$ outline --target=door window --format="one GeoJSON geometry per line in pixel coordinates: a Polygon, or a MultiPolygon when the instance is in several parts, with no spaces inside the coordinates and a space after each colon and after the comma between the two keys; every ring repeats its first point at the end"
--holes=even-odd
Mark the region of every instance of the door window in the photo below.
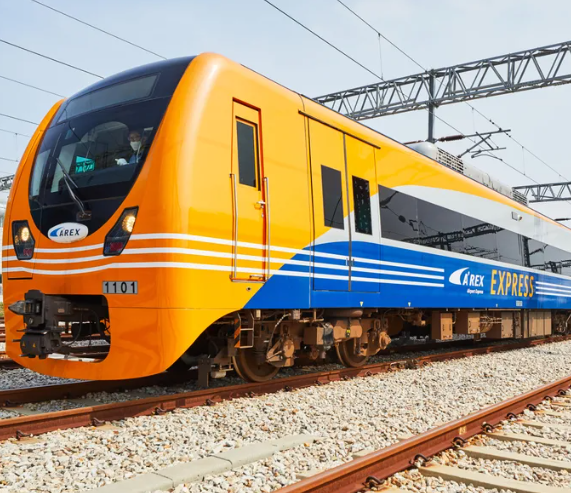
{"type": "Polygon", "coordinates": [[[367,180],[353,176],[352,178],[355,213],[355,228],[356,232],[365,234],[372,235],[371,203],[370,198],[369,183],[367,180]]]}
{"type": "Polygon", "coordinates": [[[344,219],[341,172],[323,165],[321,166],[322,174],[322,189],[324,213],[324,225],[328,227],[344,230],[344,219]]]}
{"type": "Polygon", "coordinates": [[[238,120],[236,122],[238,157],[239,179],[239,183],[253,187],[258,189],[258,162],[256,137],[257,133],[256,125],[238,120]]]}

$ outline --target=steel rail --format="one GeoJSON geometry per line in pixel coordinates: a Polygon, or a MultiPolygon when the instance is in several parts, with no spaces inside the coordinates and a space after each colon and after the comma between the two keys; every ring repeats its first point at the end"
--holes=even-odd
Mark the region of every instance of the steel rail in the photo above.
{"type": "Polygon", "coordinates": [[[161,414],[179,408],[189,408],[213,404],[227,400],[302,388],[358,377],[364,377],[400,369],[419,367],[434,362],[464,358],[476,355],[507,351],[540,345],[547,343],[568,340],[571,336],[556,337],[490,347],[472,348],[459,351],[429,355],[403,360],[368,365],[361,368],[349,368],[274,379],[263,383],[249,383],[224,387],[168,395],[158,396],[122,402],[5,419],[0,420],[0,440],[44,433],[55,430],[88,426],[96,426],[105,422],[139,416],[161,414]]]}
{"type": "Polygon", "coordinates": [[[196,372],[189,372],[183,375],[175,375],[167,372],[159,374],[135,379],[104,381],[85,381],[70,383],[28,387],[4,390],[0,390],[0,408],[16,406],[29,403],[45,402],[50,400],[80,398],[89,393],[100,392],[119,392],[150,386],[164,386],[181,384],[196,378],[196,372]]]}
{"type": "Polygon", "coordinates": [[[389,477],[414,465],[418,457],[429,457],[453,447],[458,438],[467,439],[487,431],[493,426],[508,418],[512,414],[522,413],[528,406],[540,404],[545,398],[554,396],[571,388],[571,375],[564,378],[481,410],[466,417],[451,422],[362,457],[280,489],[276,493],[354,493],[367,488],[367,484],[371,479],[376,483],[389,477]]]}

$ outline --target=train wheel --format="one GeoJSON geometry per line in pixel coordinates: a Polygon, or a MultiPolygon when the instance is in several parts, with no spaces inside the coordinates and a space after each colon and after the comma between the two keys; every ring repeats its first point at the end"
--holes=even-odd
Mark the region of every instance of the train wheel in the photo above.
{"type": "Polygon", "coordinates": [[[234,367],[239,376],[246,381],[251,382],[263,382],[271,379],[278,373],[279,369],[267,363],[258,363],[253,347],[246,349],[238,349],[236,356],[232,358],[234,367]]]}
{"type": "Polygon", "coordinates": [[[339,343],[336,347],[337,354],[340,361],[343,365],[347,367],[358,368],[364,366],[368,360],[368,356],[361,356],[355,354],[355,343],[353,339],[350,339],[339,343]]]}

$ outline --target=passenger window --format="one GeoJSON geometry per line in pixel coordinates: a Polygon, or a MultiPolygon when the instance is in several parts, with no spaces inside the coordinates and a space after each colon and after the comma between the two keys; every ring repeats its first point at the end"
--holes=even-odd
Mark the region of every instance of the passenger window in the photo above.
{"type": "Polygon", "coordinates": [[[379,200],[381,216],[381,225],[382,237],[389,239],[415,243],[417,242],[418,235],[417,198],[393,190],[383,186],[379,186],[379,200]]]}
{"type": "Polygon", "coordinates": [[[463,215],[462,220],[463,224],[464,246],[464,254],[494,260],[498,260],[498,251],[497,234],[502,228],[483,221],[463,215]]]}
{"type": "Polygon", "coordinates": [[[418,244],[439,249],[462,253],[464,250],[462,217],[461,214],[437,205],[418,199],[419,235],[418,244]]]}
{"type": "Polygon", "coordinates": [[[506,230],[502,230],[497,233],[497,238],[499,253],[499,261],[517,265],[522,265],[523,255],[523,251],[522,253],[523,246],[520,235],[511,231],[506,230]]]}
{"type": "Polygon", "coordinates": [[[322,186],[324,213],[324,222],[325,226],[338,229],[344,229],[344,217],[343,204],[342,185],[341,172],[337,170],[321,165],[322,175],[322,186]]]}
{"type": "Polygon", "coordinates": [[[555,273],[563,274],[564,268],[564,264],[570,257],[570,255],[564,251],[548,245],[546,245],[544,252],[544,259],[546,270],[555,273]]]}
{"type": "Polygon", "coordinates": [[[545,244],[542,243],[533,239],[523,238],[524,244],[524,254],[525,266],[540,270],[545,270],[544,260],[544,256],[545,244]]]}
{"type": "Polygon", "coordinates": [[[239,183],[253,187],[258,188],[258,176],[257,133],[257,125],[237,120],[236,121],[239,177],[239,183]]]}
{"type": "Polygon", "coordinates": [[[353,176],[352,178],[355,213],[355,232],[372,235],[371,204],[370,200],[369,181],[353,176]]]}
{"type": "MultiPolygon", "coordinates": [[[[556,248],[486,222],[453,211],[382,186],[378,186],[382,237],[460,253],[467,255],[499,261],[515,265],[522,265],[536,269],[556,273],[561,273],[571,276],[571,253],[556,248]]],[[[356,228],[359,223],[357,192],[360,179],[353,177],[353,185],[355,196],[355,204],[356,228]]]]}
{"type": "Polygon", "coordinates": [[[571,253],[565,251],[561,251],[561,273],[568,276],[571,276],[571,253]]]}

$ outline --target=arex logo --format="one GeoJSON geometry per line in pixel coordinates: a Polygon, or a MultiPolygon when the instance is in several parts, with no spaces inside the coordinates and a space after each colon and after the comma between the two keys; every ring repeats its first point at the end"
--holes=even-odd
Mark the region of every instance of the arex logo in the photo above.
{"type": "Polygon", "coordinates": [[[471,287],[484,287],[484,275],[477,275],[470,273],[469,269],[468,267],[462,268],[455,271],[449,276],[449,282],[453,284],[471,287]]]}
{"type": "Polygon", "coordinates": [[[52,240],[59,243],[69,243],[78,241],[85,238],[88,234],[88,227],[82,224],[69,222],[67,223],[61,223],[51,228],[48,232],[48,237],[52,240]]]}

